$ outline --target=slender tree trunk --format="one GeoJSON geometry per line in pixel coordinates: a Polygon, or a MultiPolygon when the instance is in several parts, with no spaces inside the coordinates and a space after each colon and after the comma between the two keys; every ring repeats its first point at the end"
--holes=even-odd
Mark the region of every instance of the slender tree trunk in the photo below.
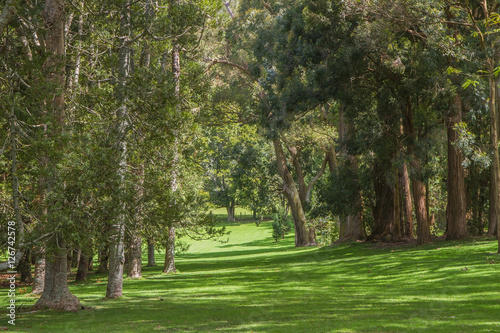
{"type": "Polygon", "coordinates": [[[495,188],[495,178],[494,171],[495,173],[493,166],[490,166],[490,171],[489,194],[489,220],[488,231],[487,236],[491,236],[490,237],[498,235],[496,210],[495,191],[494,186],[495,188]]]}
{"type": "MultiPolygon", "coordinates": [[[[168,233],[166,245],[165,259],[163,273],[176,273],[175,260],[175,222],[168,223],[168,233]]],[[[177,99],[176,106],[176,110],[179,114],[180,110],[180,78],[181,74],[180,53],[181,47],[175,40],[172,52],[172,60],[171,65],[173,76],[174,74],[175,96],[177,99]]],[[[177,149],[178,141],[174,139],[174,145],[171,188],[174,195],[177,190],[177,175],[178,153],[177,149]]]]}
{"type": "Polygon", "coordinates": [[[81,254],[81,250],[80,249],[77,249],[73,250],[73,252],[71,266],[73,268],[78,268],[81,254]]]}
{"type": "MultiPolygon", "coordinates": [[[[498,250],[500,254],[500,180],[500,173],[499,148],[498,130],[499,116],[496,107],[496,82],[493,74],[490,74],[489,81],[489,86],[490,94],[489,98],[490,120],[490,143],[493,154],[492,171],[493,175],[491,180],[493,184],[492,189],[493,203],[495,208],[494,215],[496,216],[497,226],[498,250]]],[[[490,73],[493,73],[495,65],[492,59],[489,59],[489,69],[490,73]]]]}
{"type": "Polygon", "coordinates": [[[91,254],[89,255],[88,266],[88,270],[89,272],[94,271],[93,262],[93,255],[91,254]]]}
{"type": "Polygon", "coordinates": [[[373,214],[375,222],[371,235],[366,240],[370,240],[393,241],[394,215],[394,188],[387,183],[387,181],[384,170],[380,167],[379,162],[375,162],[374,169],[374,176],[375,202],[375,206],[373,210],[373,214]]]}
{"type": "Polygon", "coordinates": [[[155,257],[155,246],[154,242],[150,239],[148,239],[148,262],[147,266],[156,266],[155,257]]]}
{"type": "Polygon", "coordinates": [[[306,223],[306,219],[299,193],[292,176],[287,166],[280,138],[277,138],[273,140],[277,161],[279,173],[283,181],[283,192],[290,206],[294,222],[295,234],[295,246],[298,247],[315,246],[317,244],[314,230],[307,227],[306,223]]]}
{"type": "MultiPolygon", "coordinates": [[[[413,197],[415,205],[415,210],[417,222],[417,244],[422,245],[430,243],[431,240],[430,235],[430,228],[428,220],[427,208],[426,201],[426,196],[425,183],[415,178],[412,181],[413,197]]],[[[420,166],[417,161],[412,162],[412,167],[415,171],[420,170],[420,166]]]]}
{"type": "Polygon", "coordinates": [[[414,237],[414,229],[412,212],[413,212],[412,200],[412,196],[410,188],[410,182],[409,178],[408,169],[405,162],[401,167],[400,173],[401,195],[403,204],[404,216],[404,235],[412,240],[414,237]]]}
{"type": "Polygon", "coordinates": [[[67,273],[69,277],[72,273],[71,266],[72,266],[73,256],[73,252],[74,251],[71,250],[67,251],[67,273]]]}
{"type": "Polygon", "coordinates": [[[164,264],[163,273],[174,273],[176,272],[175,261],[175,226],[169,226],[167,243],[165,256],[165,260],[164,264]]]}
{"type": "MultiPolygon", "coordinates": [[[[115,93],[120,105],[116,112],[116,119],[115,129],[119,154],[118,161],[118,174],[120,178],[120,195],[126,191],[127,165],[128,154],[127,141],[127,133],[129,124],[128,93],[127,80],[129,76],[130,66],[130,46],[129,46],[131,30],[130,23],[130,4],[127,0],[122,6],[120,17],[120,32],[121,44],[119,49],[118,66],[118,80],[115,93]]],[[[111,238],[109,256],[109,271],[106,295],[106,298],[118,298],[122,296],[123,282],[123,273],[125,258],[124,247],[124,242],[126,218],[126,204],[123,198],[119,198],[120,211],[111,230],[111,238]]]]}
{"type": "Polygon", "coordinates": [[[453,127],[462,121],[462,108],[460,96],[457,94],[455,97],[446,121],[447,126],[448,146],[448,172],[447,191],[448,195],[447,202],[447,223],[448,225],[447,240],[466,238],[468,236],[466,222],[466,199],[463,163],[463,157],[459,148],[453,144],[458,138],[458,133],[453,127]]]}

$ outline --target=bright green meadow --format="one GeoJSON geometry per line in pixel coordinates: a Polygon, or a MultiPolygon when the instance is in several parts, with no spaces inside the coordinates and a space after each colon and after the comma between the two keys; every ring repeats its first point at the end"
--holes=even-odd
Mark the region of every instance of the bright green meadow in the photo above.
{"type": "MultiPolygon", "coordinates": [[[[260,224],[235,222],[227,225],[229,242],[202,241],[193,243],[188,252],[178,255],[177,266],[179,274],[162,275],[163,254],[157,254],[157,267],[143,267],[143,278],[139,280],[124,279],[124,298],[105,301],[106,275],[91,274],[89,283],[85,285],[70,284],[71,291],[90,309],[72,313],[49,311],[30,312],[29,307],[36,301],[36,297],[18,290],[16,305],[21,306],[14,329],[4,321],[0,326],[19,332],[215,332],[426,332],[500,332],[500,259],[496,253],[496,242],[482,239],[459,242],[438,242],[422,247],[411,245],[390,247],[359,243],[322,248],[295,248],[293,234],[276,244],[272,238],[270,221],[260,224]]],[[[0,305],[4,315],[7,299],[5,292],[0,305]]]]}

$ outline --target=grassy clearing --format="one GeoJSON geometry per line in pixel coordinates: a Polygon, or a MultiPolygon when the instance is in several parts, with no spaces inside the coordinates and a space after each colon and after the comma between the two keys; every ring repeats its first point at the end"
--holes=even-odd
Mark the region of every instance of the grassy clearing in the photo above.
{"type": "MultiPolygon", "coordinates": [[[[162,275],[161,268],[163,255],[157,255],[158,267],[145,267],[143,280],[124,279],[124,298],[116,300],[105,300],[106,276],[92,275],[89,285],[70,285],[72,292],[79,297],[83,304],[95,309],[76,313],[48,311],[18,314],[15,331],[24,332],[149,332],[157,331],[178,332],[399,332],[417,331],[442,332],[500,332],[500,285],[498,281],[500,258],[496,254],[496,242],[483,240],[475,241],[437,243],[422,247],[374,248],[374,244],[352,244],[329,248],[293,248],[293,234],[277,244],[272,240],[270,222],[259,225],[237,222],[226,227],[231,231],[229,242],[224,244],[208,241],[194,243],[188,252],[178,256],[177,264],[180,274],[162,275]]],[[[34,296],[18,294],[17,304],[32,305],[36,300],[34,296]]],[[[7,297],[3,296],[0,306],[4,314],[7,297]]],[[[5,320],[0,326],[8,326],[5,320]]]]}

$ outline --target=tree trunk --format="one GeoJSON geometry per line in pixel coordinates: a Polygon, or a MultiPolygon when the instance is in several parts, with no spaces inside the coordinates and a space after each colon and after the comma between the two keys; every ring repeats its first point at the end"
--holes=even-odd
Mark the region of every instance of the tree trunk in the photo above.
{"type": "MultiPolygon", "coordinates": [[[[428,222],[428,218],[426,202],[426,196],[425,185],[420,179],[419,181],[416,177],[412,179],[413,198],[415,206],[415,210],[417,223],[417,244],[420,245],[428,244],[431,240],[430,235],[430,227],[428,222]]],[[[417,161],[412,162],[412,168],[415,170],[419,170],[419,165],[417,161]]]]}
{"type": "MultiPolygon", "coordinates": [[[[360,212],[354,215],[350,215],[340,219],[340,223],[339,242],[347,242],[359,240],[365,240],[367,237],[361,213],[362,209],[362,200],[361,193],[357,193],[355,205],[360,207],[360,212]]],[[[351,125],[346,123],[343,108],[341,108],[340,111],[338,131],[340,139],[343,143],[348,140],[349,133],[354,132],[354,127],[351,125]]],[[[357,172],[358,168],[356,157],[348,154],[347,150],[343,148],[340,153],[346,158],[345,166],[354,170],[357,172]]],[[[336,169],[337,163],[333,144],[331,144],[327,153],[327,159],[331,174],[336,169]]],[[[324,118],[327,119],[326,112],[323,107],[324,118]]]]}
{"type": "Polygon", "coordinates": [[[404,216],[404,233],[405,237],[412,239],[414,238],[414,229],[412,211],[413,213],[412,200],[412,196],[410,188],[410,182],[409,178],[408,169],[406,163],[401,166],[400,174],[401,194],[403,204],[404,216]]]}
{"type": "Polygon", "coordinates": [[[165,260],[164,264],[163,273],[176,273],[175,260],[175,227],[173,226],[169,226],[168,231],[168,237],[166,245],[165,260]]]}
{"type": "Polygon", "coordinates": [[[38,310],[46,308],[67,311],[76,311],[84,308],[83,307],[77,298],[69,291],[67,283],[67,251],[65,243],[62,239],[56,240],[54,236],[49,245],[49,249],[53,249],[54,253],[47,257],[46,261],[44,290],[40,298],[33,307],[34,310],[38,310]]]}
{"type": "Polygon", "coordinates": [[[235,222],[235,202],[236,201],[232,200],[231,201],[227,207],[226,207],[228,218],[227,216],[227,221],[230,222],[235,222]]]}
{"type": "Polygon", "coordinates": [[[314,229],[307,228],[306,219],[299,193],[292,176],[287,166],[285,156],[283,150],[281,141],[278,137],[273,140],[276,155],[279,173],[283,182],[283,192],[289,204],[293,216],[295,233],[295,246],[300,247],[313,246],[317,245],[314,229]]]}
{"type": "Polygon", "coordinates": [[[99,273],[106,273],[108,272],[109,264],[109,252],[110,248],[108,243],[105,243],[98,251],[98,259],[99,265],[96,272],[99,273]]]}
{"type": "Polygon", "coordinates": [[[88,264],[88,271],[92,271],[94,270],[93,263],[93,257],[92,253],[89,257],[88,264]]]}
{"type": "Polygon", "coordinates": [[[491,236],[490,237],[498,235],[497,224],[496,208],[495,191],[494,187],[495,185],[495,179],[494,170],[493,166],[490,166],[490,171],[489,194],[489,220],[488,231],[487,236],[491,236]]]}
{"type": "Polygon", "coordinates": [[[41,253],[37,255],[37,256],[35,264],[35,269],[34,273],[33,286],[32,293],[35,294],[42,294],[44,289],[45,279],[45,269],[46,263],[42,253],[41,253]]]}
{"type": "Polygon", "coordinates": [[[27,250],[25,250],[23,256],[19,262],[17,269],[18,273],[20,273],[20,282],[25,283],[29,283],[29,284],[33,282],[33,280],[31,272],[31,251],[27,250]]]}
{"type": "Polygon", "coordinates": [[[148,239],[148,262],[147,266],[151,267],[152,266],[156,266],[155,257],[155,246],[154,242],[150,239],[148,239]]]}
{"type": "Polygon", "coordinates": [[[490,139],[491,149],[493,153],[492,170],[493,175],[491,180],[493,184],[492,189],[493,203],[495,208],[494,215],[496,216],[497,226],[498,252],[500,254],[500,172],[499,149],[498,129],[499,117],[498,111],[496,108],[496,82],[493,74],[495,65],[492,59],[489,59],[489,72],[491,73],[489,79],[489,88],[490,94],[489,98],[490,120],[490,139]]]}
{"type": "Polygon", "coordinates": [[[141,253],[142,239],[140,235],[139,236],[137,232],[130,236],[130,240],[128,245],[127,260],[127,276],[133,279],[142,278],[142,273],[141,269],[142,263],[141,253]]]}
{"type": "Polygon", "coordinates": [[[371,240],[392,241],[393,226],[394,220],[394,188],[388,184],[384,171],[380,167],[376,161],[375,163],[374,174],[375,206],[373,210],[374,220],[374,226],[371,234],[367,240],[371,240]]]}
{"type": "MultiPolygon", "coordinates": [[[[118,64],[118,72],[117,85],[115,89],[116,98],[120,105],[116,112],[115,136],[117,140],[118,160],[118,175],[120,180],[119,187],[119,196],[126,192],[127,164],[128,160],[127,137],[126,139],[129,124],[128,119],[129,115],[128,104],[128,88],[127,81],[129,77],[130,65],[130,47],[129,47],[131,31],[130,22],[130,4],[127,0],[122,6],[120,17],[120,26],[119,31],[121,42],[119,49],[118,64]]],[[[109,271],[106,295],[106,298],[117,298],[122,296],[123,280],[123,272],[125,259],[124,248],[124,240],[127,209],[125,199],[119,198],[120,211],[111,230],[111,239],[109,255],[109,271]]]]}
{"type": "Polygon", "coordinates": [[[76,284],[77,283],[83,283],[87,282],[87,277],[89,265],[89,257],[85,253],[81,253],[80,255],[78,267],[75,279],[76,284]]]}
{"type": "Polygon", "coordinates": [[[79,267],[79,263],[81,254],[81,250],[80,249],[76,249],[72,251],[74,252],[73,253],[71,265],[72,268],[77,268],[79,267]]]}
{"type": "MultiPolygon", "coordinates": [[[[65,0],[46,0],[42,14],[46,31],[46,49],[48,56],[44,66],[47,73],[46,80],[47,86],[51,88],[52,95],[48,97],[46,105],[50,107],[52,113],[53,121],[48,128],[49,138],[54,140],[55,147],[62,153],[62,134],[65,122],[65,114],[64,110],[65,100],[64,84],[65,80],[65,49],[64,34],[65,0]]],[[[66,243],[61,233],[55,231],[46,249],[45,278],[44,288],[41,297],[35,304],[33,308],[38,309],[48,308],[69,311],[74,311],[83,308],[78,299],[72,295],[67,286],[67,252],[66,243]]],[[[55,157],[47,159],[48,178],[47,183],[47,191],[51,192],[54,187],[55,178],[58,161],[55,157]]],[[[52,218],[53,205],[46,202],[47,217],[52,218]]]]}
{"type": "Polygon", "coordinates": [[[448,168],[447,191],[448,195],[447,202],[447,220],[448,230],[446,239],[449,240],[466,238],[468,236],[466,220],[466,199],[463,163],[463,157],[459,148],[454,145],[459,136],[453,127],[462,121],[462,108],[460,96],[457,94],[454,99],[452,106],[446,120],[448,141],[448,168]]]}
{"type": "Polygon", "coordinates": [[[67,252],[67,274],[69,277],[72,273],[71,269],[73,258],[73,252],[74,251],[70,250],[68,251],[67,252]]]}

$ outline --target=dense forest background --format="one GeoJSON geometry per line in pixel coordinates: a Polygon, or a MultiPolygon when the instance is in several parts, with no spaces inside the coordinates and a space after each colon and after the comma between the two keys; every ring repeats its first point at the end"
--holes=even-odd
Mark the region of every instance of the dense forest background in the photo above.
{"type": "Polygon", "coordinates": [[[0,19],[0,89],[1,97],[0,138],[0,188],[1,240],[26,281],[31,279],[31,262],[35,263],[34,292],[42,294],[35,307],[77,310],[81,305],[68,289],[66,272],[74,261],[79,260],[77,279],[84,281],[94,259],[109,274],[106,298],[121,297],[124,276],[141,277],[141,246],[154,254],[155,247],[165,249],[164,273],[175,272],[175,252],[184,248],[183,237],[222,239],[225,233],[210,210],[216,207],[226,207],[229,221],[235,219],[235,206],[250,208],[256,221],[271,215],[276,241],[291,228],[287,219],[290,214],[297,247],[353,241],[399,242],[415,239],[420,246],[439,236],[449,240],[483,235],[498,236],[500,209],[499,125],[500,19],[497,1],[395,0],[366,1],[288,0],[221,1],[217,0],[103,0],[99,1],[63,0],[2,0],[0,19]],[[8,221],[15,221],[16,242],[8,238],[8,221]]]}

